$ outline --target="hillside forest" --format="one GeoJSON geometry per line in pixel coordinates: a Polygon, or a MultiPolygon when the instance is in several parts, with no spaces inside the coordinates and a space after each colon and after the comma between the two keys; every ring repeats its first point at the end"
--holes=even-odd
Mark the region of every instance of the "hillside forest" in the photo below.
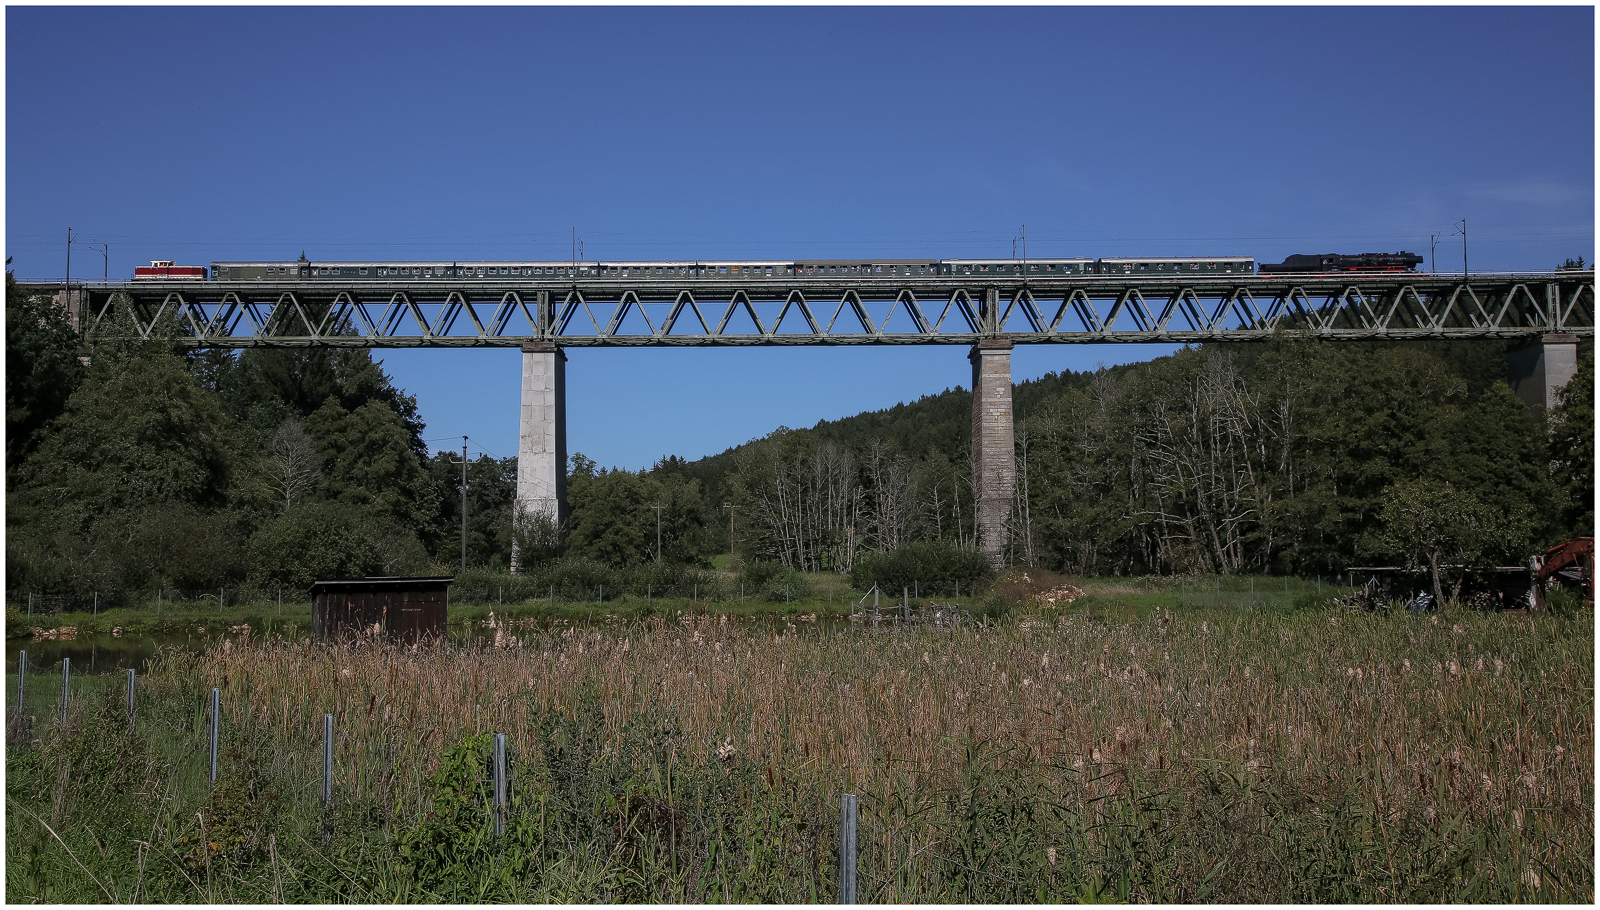
{"type": "MultiPolygon", "coordinates": [[[[1584,344],[1579,371],[1548,415],[1533,414],[1505,384],[1506,341],[1336,344],[1286,340],[1192,347],[1146,363],[1046,376],[1014,387],[1018,488],[1009,525],[1008,564],[1086,575],[1197,573],[1334,574],[1351,565],[1451,563],[1518,565],[1552,542],[1593,533],[1593,351],[1584,344]]],[[[6,303],[7,591],[132,594],[171,589],[304,587],[317,578],[454,573],[460,561],[460,452],[429,453],[416,403],[365,349],[189,350],[175,345],[176,324],[144,341],[81,338],[49,300],[26,298],[8,275],[6,303]]],[[[896,407],[764,436],[697,462],[668,455],[644,471],[609,468],[576,451],[569,464],[570,521],[550,547],[524,546],[529,558],[581,557],[620,567],[656,560],[701,566],[721,552],[807,571],[849,572],[862,558],[932,541],[968,548],[973,536],[969,392],[956,387],[896,407]]],[[[467,464],[467,562],[491,570],[510,566],[514,527],[515,460],[478,455],[467,464]]]]}

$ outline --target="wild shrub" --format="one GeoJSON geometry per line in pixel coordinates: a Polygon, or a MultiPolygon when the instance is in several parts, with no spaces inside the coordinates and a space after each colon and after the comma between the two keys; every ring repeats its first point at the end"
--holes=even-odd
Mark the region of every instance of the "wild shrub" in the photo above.
{"type": "Polygon", "coordinates": [[[207,804],[191,818],[183,833],[175,842],[174,849],[184,870],[195,879],[235,875],[256,865],[268,856],[268,839],[276,829],[281,799],[280,792],[264,772],[261,759],[267,753],[241,741],[224,749],[219,756],[219,773],[207,804]]]}
{"type": "Polygon", "coordinates": [[[516,883],[531,869],[542,844],[529,816],[516,811],[521,802],[509,785],[505,838],[496,838],[493,826],[493,734],[485,733],[466,738],[447,749],[428,787],[429,810],[414,826],[399,833],[391,845],[404,878],[420,891],[411,898],[442,902],[514,899],[516,883]]]}
{"type": "Polygon", "coordinates": [[[751,561],[742,566],[735,580],[735,584],[741,587],[744,596],[753,599],[779,602],[811,596],[810,584],[802,573],[776,562],[766,561],[751,561]]]}
{"type": "Polygon", "coordinates": [[[883,553],[867,554],[857,561],[850,574],[851,585],[859,590],[866,590],[875,584],[883,591],[894,594],[903,590],[914,590],[922,595],[953,596],[958,590],[971,594],[992,582],[996,572],[985,556],[974,549],[955,545],[946,541],[920,541],[883,553]]]}

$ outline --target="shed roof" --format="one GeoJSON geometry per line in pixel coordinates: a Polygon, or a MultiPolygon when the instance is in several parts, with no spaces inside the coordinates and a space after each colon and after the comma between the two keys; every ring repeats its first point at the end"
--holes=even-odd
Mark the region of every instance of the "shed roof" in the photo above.
{"type": "Polygon", "coordinates": [[[358,579],[332,580],[315,581],[310,590],[313,596],[326,592],[405,591],[420,591],[441,590],[445,588],[455,579],[452,575],[442,577],[369,577],[358,579]]]}

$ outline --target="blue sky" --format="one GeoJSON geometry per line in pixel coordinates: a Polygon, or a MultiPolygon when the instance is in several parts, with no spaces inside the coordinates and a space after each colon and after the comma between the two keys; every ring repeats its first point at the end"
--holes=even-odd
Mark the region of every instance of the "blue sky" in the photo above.
{"type": "MultiPolygon", "coordinates": [[[[1019,9],[53,8],[6,8],[6,251],[19,278],[61,277],[66,227],[110,244],[109,274],[123,277],[152,257],[191,263],[253,258],[565,258],[575,226],[589,258],[774,258],[830,255],[1003,256],[1023,223],[1034,255],[1251,255],[1268,262],[1296,252],[1428,251],[1430,233],[1441,232],[1439,268],[1459,268],[1461,246],[1450,225],[1467,217],[1472,269],[1542,269],[1594,251],[1594,13],[1592,8],[1023,8],[1019,9]]],[[[638,469],[669,453],[698,458],[771,430],[893,405],[969,381],[964,348],[569,350],[569,451],[638,469]]],[[[417,396],[431,439],[515,455],[519,359],[515,351],[383,351],[396,382],[417,396]]],[[[1166,348],[1075,345],[1017,349],[1015,378],[1152,357],[1166,348]]],[[[101,254],[74,247],[73,277],[100,277],[101,254]]]]}

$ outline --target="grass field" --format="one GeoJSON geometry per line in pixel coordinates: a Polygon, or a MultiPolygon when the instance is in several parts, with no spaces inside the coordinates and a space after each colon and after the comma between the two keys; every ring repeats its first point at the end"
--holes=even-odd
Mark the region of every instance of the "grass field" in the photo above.
{"type": "Polygon", "coordinates": [[[860,899],[873,901],[1470,902],[1593,901],[1594,615],[1356,614],[1327,610],[1313,584],[1255,593],[1135,580],[1091,582],[1072,605],[1043,609],[1027,595],[1060,579],[1011,579],[991,597],[1012,608],[985,628],[860,630],[791,616],[678,615],[670,604],[650,618],[504,620],[480,647],[324,647],[242,633],[203,655],[173,654],[142,681],[136,730],[126,733],[121,677],[83,680],[65,726],[56,720],[60,679],[30,677],[28,730],[13,729],[7,756],[7,900],[177,901],[833,901],[840,794],[860,795],[860,899]],[[489,832],[484,762],[491,732],[505,732],[514,758],[507,836],[489,832]],[[212,686],[222,689],[223,749],[216,788],[207,785],[204,701],[212,686]],[[322,715],[336,715],[335,807],[320,807],[322,715]]]}

